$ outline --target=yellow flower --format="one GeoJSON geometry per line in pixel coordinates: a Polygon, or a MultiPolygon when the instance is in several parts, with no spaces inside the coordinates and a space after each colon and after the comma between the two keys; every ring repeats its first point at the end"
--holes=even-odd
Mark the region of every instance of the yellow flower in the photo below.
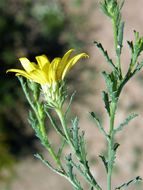
{"type": "Polygon", "coordinates": [[[85,53],[81,53],[71,58],[70,57],[70,56],[74,49],[70,49],[62,58],[58,57],[56,58],[50,63],[49,59],[44,55],[38,56],[36,56],[37,64],[33,62],[31,62],[25,57],[19,59],[24,69],[25,70],[15,69],[10,69],[6,71],[9,72],[16,72],[16,76],[20,76],[20,75],[24,77],[42,85],[48,84],[49,85],[56,83],[60,81],[64,80],[65,77],[67,73],[73,66],[78,60],[84,57],[88,57],[89,56],[85,53]]]}

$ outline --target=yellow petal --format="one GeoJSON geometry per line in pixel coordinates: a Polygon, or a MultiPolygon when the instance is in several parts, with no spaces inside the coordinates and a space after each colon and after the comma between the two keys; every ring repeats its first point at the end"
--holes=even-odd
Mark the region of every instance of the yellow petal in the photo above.
{"type": "Polygon", "coordinates": [[[63,57],[61,61],[61,64],[64,65],[66,64],[71,54],[74,50],[75,49],[71,49],[68,51],[67,52],[63,57]]]}
{"type": "Polygon", "coordinates": [[[70,60],[65,67],[62,73],[62,81],[69,70],[70,70],[73,65],[79,61],[79,59],[89,57],[86,53],[83,53],[79,54],[75,56],[71,59],[70,60]]]}
{"type": "Polygon", "coordinates": [[[25,77],[29,79],[31,79],[29,74],[26,72],[22,70],[18,69],[10,69],[5,72],[16,72],[16,76],[19,76],[20,75],[25,77]]]}
{"type": "Polygon", "coordinates": [[[53,58],[55,59],[51,62],[50,67],[55,70],[57,70],[58,67],[61,61],[61,58],[59,57],[55,58],[53,58]]]}
{"type": "Polygon", "coordinates": [[[49,75],[49,78],[52,83],[52,81],[55,82],[58,80],[57,73],[59,72],[58,68],[60,64],[61,60],[62,59],[58,57],[56,58],[51,62],[48,75],[49,75]]]}
{"type": "Polygon", "coordinates": [[[25,73],[16,73],[16,76],[22,76],[28,79],[32,80],[32,78],[28,75],[25,73]]]}
{"type": "Polygon", "coordinates": [[[50,83],[49,82],[48,75],[45,75],[47,74],[42,71],[43,70],[36,69],[38,70],[35,70],[31,72],[29,73],[31,74],[29,74],[32,80],[40,84],[50,83]]]}
{"type": "Polygon", "coordinates": [[[47,55],[43,55],[39,56],[36,56],[36,59],[41,70],[43,70],[44,69],[45,70],[46,68],[47,70],[50,64],[50,62],[46,56],[47,55]]]}
{"type": "Polygon", "coordinates": [[[37,65],[34,63],[29,61],[27,58],[24,57],[19,59],[22,65],[26,72],[28,72],[28,73],[36,69],[37,69],[37,65]]]}
{"type": "Polygon", "coordinates": [[[75,49],[71,49],[68,51],[67,52],[63,57],[61,60],[61,62],[58,67],[58,78],[61,79],[62,78],[62,74],[64,69],[66,66],[68,62],[68,60],[71,54],[74,50],[75,49]]]}

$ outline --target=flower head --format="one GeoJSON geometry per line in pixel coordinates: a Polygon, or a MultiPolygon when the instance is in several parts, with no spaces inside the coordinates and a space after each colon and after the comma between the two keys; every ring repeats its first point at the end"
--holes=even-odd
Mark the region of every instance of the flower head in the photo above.
{"type": "Polygon", "coordinates": [[[58,57],[56,58],[50,63],[49,59],[44,55],[38,56],[36,56],[37,64],[33,62],[31,62],[25,57],[23,57],[19,59],[24,69],[25,70],[15,69],[10,69],[6,71],[9,72],[15,72],[16,74],[16,76],[21,76],[20,75],[24,77],[42,85],[47,84],[52,85],[50,84],[56,83],[60,81],[64,80],[65,77],[67,73],[73,66],[78,60],[84,57],[88,57],[89,56],[85,53],[81,53],[71,58],[70,57],[70,56],[73,51],[73,49],[70,49],[62,58],[58,57]]]}
{"type": "Polygon", "coordinates": [[[15,72],[17,77],[18,76],[22,76],[30,80],[32,81],[30,82],[35,82],[40,84],[42,88],[42,91],[47,102],[47,106],[51,108],[61,108],[66,98],[66,89],[64,81],[64,79],[69,70],[73,67],[75,63],[77,63],[80,59],[84,57],[88,57],[87,53],[82,53],[78,54],[71,58],[70,56],[74,49],[70,49],[62,58],[59,57],[55,58],[51,63],[49,60],[45,55],[37,56],[36,55],[37,64],[33,62],[31,62],[25,57],[19,59],[24,69],[25,70],[15,69],[10,69],[6,71],[9,72],[15,72]]]}

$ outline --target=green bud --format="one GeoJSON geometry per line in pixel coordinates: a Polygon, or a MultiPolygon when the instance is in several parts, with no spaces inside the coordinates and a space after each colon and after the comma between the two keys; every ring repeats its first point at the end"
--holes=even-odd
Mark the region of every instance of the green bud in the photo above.
{"type": "Polygon", "coordinates": [[[43,87],[42,88],[46,102],[47,102],[47,106],[54,109],[57,108],[55,109],[59,108],[58,109],[60,108],[61,109],[67,96],[66,92],[65,83],[62,81],[63,82],[53,83],[50,85],[46,84],[41,86],[43,87]]]}

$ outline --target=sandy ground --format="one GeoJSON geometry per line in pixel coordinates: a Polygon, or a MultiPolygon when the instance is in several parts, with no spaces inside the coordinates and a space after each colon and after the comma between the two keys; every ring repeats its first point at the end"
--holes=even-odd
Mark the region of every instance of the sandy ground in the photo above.
{"type": "MultiPolygon", "coordinates": [[[[97,155],[99,155],[101,151],[104,151],[105,142],[102,136],[97,129],[93,127],[93,123],[89,119],[87,115],[88,111],[94,110],[99,111],[102,115],[105,126],[108,126],[108,120],[106,114],[103,113],[103,104],[99,95],[104,87],[104,82],[100,73],[102,70],[107,68],[104,60],[101,54],[92,43],[95,40],[103,42],[105,48],[110,50],[110,53],[114,59],[113,48],[112,33],[111,26],[108,20],[97,7],[92,13],[89,21],[92,26],[89,35],[85,34],[90,56],[89,64],[93,67],[95,65],[97,72],[96,80],[91,81],[91,84],[94,84],[95,93],[93,93],[88,97],[89,105],[90,106],[78,105],[75,108],[80,118],[80,125],[86,132],[87,143],[90,156],[98,161],[92,167],[92,172],[100,182],[102,185],[104,190],[106,189],[106,179],[104,173],[104,169],[97,155]]],[[[143,152],[143,145],[142,141],[143,135],[143,88],[141,83],[138,78],[142,75],[139,75],[135,78],[126,86],[122,95],[119,111],[117,117],[117,123],[123,119],[129,111],[136,111],[140,114],[139,118],[132,122],[129,127],[125,129],[123,133],[118,135],[118,140],[121,144],[117,156],[117,164],[115,174],[113,178],[113,186],[121,184],[138,175],[143,176],[143,152]]],[[[70,190],[72,189],[68,182],[62,178],[54,174],[39,161],[35,161],[35,159],[28,158],[17,164],[16,168],[17,172],[17,178],[13,181],[11,190],[51,190],[49,189],[57,190],[70,190]]],[[[123,10],[123,17],[126,22],[124,47],[124,55],[122,59],[124,64],[124,70],[125,72],[129,61],[129,52],[127,48],[126,40],[130,40],[133,39],[133,30],[136,29],[143,36],[143,0],[126,0],[123,10]]],[[[128,189],[130,190],[143,190],[143,185],[139,186],[133,186],[128,189]]],[[[88,0],[89,5],[93,0],[88,0]]],[[[50,136],[54,136],[53,132],[51,132],[50,136]]]]}

